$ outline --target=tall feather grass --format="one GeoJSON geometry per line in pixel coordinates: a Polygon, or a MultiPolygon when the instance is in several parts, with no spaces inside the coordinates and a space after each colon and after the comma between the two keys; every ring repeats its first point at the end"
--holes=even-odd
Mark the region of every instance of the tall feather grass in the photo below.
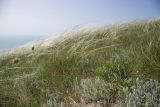
{"type": "MultiPolygon", "coordinates": [[[[37,107],[42,106],[46,107],[48,106],[59,107],[57,106],[71,107],[75,104],[82,106],[88,106],[87,104],[96,100],[98,105],[112,106],[119,102],[124,102],[119,99],[124,97],[123,89],[128,87],[128,89],[135,85],[134,81],[137,77],[144,81],[147,79],[159,80],[160,74],[160,19],[152,20],[122,24],[110,26],[111,27],[105,26],[97,28],[79,30],[65,33],[60,37],[54,40],[48,47],[34,46],[34,52],[31,47],[30,52],[24,53],[17,53],[5,55],[0,57],[0,106],[5,107],[37,107]]],[[[154,87],[150,94],[153,94],[154,87]]],[[[124,101],[125,104],[129,102],[124,101]]],[[[130,91],[129,93],[134,94],[130,91]]]]}

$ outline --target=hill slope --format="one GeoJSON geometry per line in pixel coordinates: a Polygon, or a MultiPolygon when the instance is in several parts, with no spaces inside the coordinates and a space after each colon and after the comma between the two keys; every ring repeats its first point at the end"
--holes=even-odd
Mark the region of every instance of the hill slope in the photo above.
{"type": "Polygon", "coordinates": [[[159,82],[160,74],[160,20],[151,20],[149,21],[137,22],[125,24],[115,25],[108,27],[104,27],[88,29],[82,29],[82,30],[65,33],[59,38],[53,40],[50,45],[44,46],[39,44],[37,45],[30,46],[30,51],[15,52],[2,56],[0,60],[0,106],[5,107],[40,107],[38,106],[47,107],[54,107],[65,106],[63,107],[79,106],[83,107],[92,104],[96,104],[100,106],[119,106],[126,107],[126,105],[131,105],[128,107],[139,106],[149,106],[160,105],[160,99],[158,96],[160,93],[160,86],[159,82]]]}

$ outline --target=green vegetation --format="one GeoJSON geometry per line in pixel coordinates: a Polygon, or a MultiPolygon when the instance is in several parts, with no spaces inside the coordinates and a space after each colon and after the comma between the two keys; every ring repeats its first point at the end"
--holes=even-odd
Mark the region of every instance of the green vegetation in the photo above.
{"type": "Polygon", "coordinates": [[[33,46],[30,53],[26,53],[13,55],[11,54],[4,58],[1,58],[0,63],[0,106],[3,107],[85,107],[89,106],[92,102],[96,103],[98,107],[119,107],[117,106],[126,107],[156,107],[160,106],[160,85],[159,81],[160,77],[160,20],[149,20],[151,21],[134,22],[134,23],[115,25],[113,26],[79,30],[66,33],[61,37],[53,41],[52,47],[45,47],[33,46]],[[152,99],[150,101],[150,95],[152,99]],[[136,85],[141,84],[143,85],[136,85]]]}

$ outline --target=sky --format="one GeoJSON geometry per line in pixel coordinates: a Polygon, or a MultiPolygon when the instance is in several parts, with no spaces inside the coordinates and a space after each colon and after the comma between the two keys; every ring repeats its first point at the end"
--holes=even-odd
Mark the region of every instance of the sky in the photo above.
{"type": "Polygon", "coordinates": [[[65,30],[75,26],[78,25],[97,23],[104,24],[113,24],[113,23],[129,21],[140,19],[147,19],[156,17],[160,16],[160,1],[158,0],[0,0],[0,40],[2,36],[21,36],[46,35],[44,36],[55,34],[53,33],[61,32],[65,30]]]}

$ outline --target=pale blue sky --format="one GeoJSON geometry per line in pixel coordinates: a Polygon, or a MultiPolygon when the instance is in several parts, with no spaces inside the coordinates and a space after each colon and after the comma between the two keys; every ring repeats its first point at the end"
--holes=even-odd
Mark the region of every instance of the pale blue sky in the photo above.
{"type": "Polygon", "coordinates": [[[16,35],[17,36],[40,35],[47,35],[45,36],[51,35],[55,33],[60,32],[77,25],[93,23],[108,24],[116,23],[118,22],[122,22],[139,19],[146,19],[155,17],[160,16],[160,1],[158,0],[0,0],[0,38],[4,35],[12,36],[16,35]]]}

